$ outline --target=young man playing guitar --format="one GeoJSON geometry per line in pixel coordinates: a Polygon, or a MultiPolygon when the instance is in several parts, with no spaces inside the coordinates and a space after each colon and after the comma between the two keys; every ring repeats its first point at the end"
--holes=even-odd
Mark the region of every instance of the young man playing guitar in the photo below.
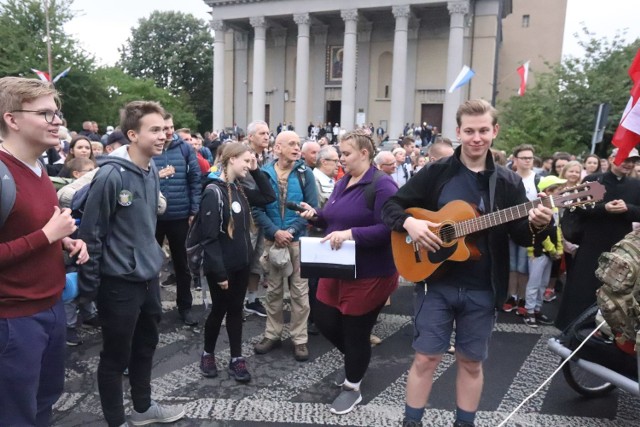
{"type": "MultiPolygon", "coordinates": [[[[422,426],[422,419],[432,386],[434,373],[445,351],[449,348],[454,322],[456,326],[455,354],[458,367],[456,385],[457,412],[454,427],[473,427],[483,385],[482,362],[487,358],[489,340],[496,316],[496,308],[505,300],[509,274],[509,237],[521,245],[530,245],[534,235],[546,228],[552,217],[552,210],[540,205],[528,211],[528,216],[472,235],[481,255],[478,259],[461,262],[446,262],[425,282],[418,283],[416,288],[415,331],[413,346],[416,352],[407,381],[405,416],[402,426],[415,427],[422,426]]],[[[393,231],[406,231],[411,241],[434,254],[445,244],[435,232],[440,224],[415,218],[404,212],[408,208],[417,207],[436,211],[452,200],[461,200],[475,205],[481,214],[528,202],[520,176],[495,164],[489,150],[498,133],[497,111],[484,100],[470,100],[461,105],[456,114],[457,125],[456,132],[460,145],[453,155],[423,169],[387,202],[383,211],[383,220],[393,231]]]]}

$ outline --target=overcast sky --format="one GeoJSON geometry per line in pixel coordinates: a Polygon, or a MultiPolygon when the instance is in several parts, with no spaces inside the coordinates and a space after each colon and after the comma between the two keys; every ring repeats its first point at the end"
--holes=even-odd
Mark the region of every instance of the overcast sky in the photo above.
{"type": "MultiPolygon", "coordinates": [[[[208,21],[212,17],[208,14],[209,8],[202,0],[113,0],[106,2],[91,0],[75,0],[73,9],[79,12],[77,17],[67,24],[67,30],[78,39],[86,50],[95,55],[100,64],[110,65],[115,63],[119,57],[118,50],[130,34],[130,29],[135,26],[140,18],[146,17],[154,10],[176,10],[178,4],[180,11],[193,14],[197,17],[208,21]]],[[[598,36],[611,38],[620,30],[627,29],[627,37],[629,41],[640,37],[640,25],[637,20],[640,15],[640,0],[610,0],[606,2],[599,0],[569,0],[567,14],[563,49],[564,53],[580,57],[581,51],[573,34],[579,32],[583,24],[598,36]]]]}

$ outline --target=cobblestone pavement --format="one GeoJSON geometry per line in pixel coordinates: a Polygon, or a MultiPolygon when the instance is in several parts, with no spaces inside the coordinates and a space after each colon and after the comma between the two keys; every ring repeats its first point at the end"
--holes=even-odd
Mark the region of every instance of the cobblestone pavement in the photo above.
{"type": "MultiPolygon", "coordinates": [[[[152,387],[154,400],[168,404],[184,404],[188,417],[173,425],[180,427],[195,426],[298,426],[319,425],[342,426],[400,426],[403,410],[406,375],[412,359],[412,286],[404,285],[394,295],[392,305],[384,310],[374,331],[383,341],[374,349],[370,367],[362,385],[363,401],[352,413],[342,416],[332,415],[328,409],[338,390],[330,384],[342,373],[342,360],[339,353],[321,336],[309,336],[310,360],[302,363],[294,361],[291,342],[267,355],[255,356],[251,347],[261,339],[265,320],[255,315],[248,316],[244,325],[243,348],[253,379],[248,385],[238,384],[223,371],[216,379],[205,379],[199,374],[198,364],[203,344],[203,328],[186,328],[179,322],[172,287],[163,290],[164,317],[161,326],[160,344],[155,356],[152,387]]],[[[477,419],[477,426],[496,426],[558,367],[559,359],[547,350],[546,341],[559,332],[553,327],[528,328],[515,315],[501,313],[492,338],[489,359],[485,366],[485,387],[477,419]]],[[[617,390],[602,398],[588,400],[581,397],[567,386],[562,376],[558,376],[520,410],[507,426],[556,426],[579,427],[637,426],[640,415],[640,404],[636,398],[617,390]]],[[[68,350],[65,392],[55,407],[54,425],[62,427],[103,425],[97,389],[96,370],[101,342],[98,330],[83,329],[85,344],[68,350]]],[[[449,426],[453,423],[455,372],[454,356],[446,355],[437,372],[429,408],[424,417],[424,426],[449,426]]],[[[225,365],[229,357],[226,333],[223,329],[216,354],[219,365],[225,365]]],[[[206,315],[200,293],[194,291],[194,310],[203,325],[206,315]]],[[[556,303],[545,306],[552,315],[556,303]]]]}

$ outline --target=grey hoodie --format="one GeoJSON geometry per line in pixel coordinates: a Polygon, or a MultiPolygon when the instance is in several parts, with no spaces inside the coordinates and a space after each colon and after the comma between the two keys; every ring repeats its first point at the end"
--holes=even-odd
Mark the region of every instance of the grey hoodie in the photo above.
{"type": "Polygon", "coordinates": [[[155,238],[156,220],[159,192],[158,172],[152,161],[148,172],[132,163],[128,154],[128,146],[123,146],[114,152],[105,159],[91,184],[79,232],[79,238],[85,240],[91,259],[79,268],[79,291],[82,299],[92,299],[96,296],[101,277],[106,276],[132,282],[144,282],[158,277],[163,259],[162,251],[155,238]]]}

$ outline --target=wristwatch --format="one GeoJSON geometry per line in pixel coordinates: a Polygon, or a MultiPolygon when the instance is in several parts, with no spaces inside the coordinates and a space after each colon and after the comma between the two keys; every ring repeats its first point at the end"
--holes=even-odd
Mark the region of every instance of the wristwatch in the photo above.
{"type": "Polygon", "coordinates": [[[290,233],[291,235],[295,235],[296,231],[295,228],[291,227],[286,230],[286,231],[290,233]]]}

